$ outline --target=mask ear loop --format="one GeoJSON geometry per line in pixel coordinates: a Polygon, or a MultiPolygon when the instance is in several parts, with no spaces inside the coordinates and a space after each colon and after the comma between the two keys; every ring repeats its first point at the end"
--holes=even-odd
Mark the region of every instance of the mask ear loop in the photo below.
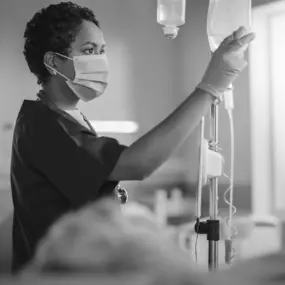
{"type": "Polygon", "coordinates": [[[45,63],[44,64],[45,66],[50,69],[54,72],[54,75],[59,74],[60,75],[68,81],[72,81],[71,80],[61,73],[52,67],[45,63]]]}
{"type": "MultiPolygon", "coordinates": [[[[68,81],[72,81],[72,80],[68,78],[64,75],[55,69],[44,62],[43,62],[46,67],[50,69],[54,72],[54,75],[58,74],[60,75],[68,81]]],[[[64,57],[73,61],[74,61],[73,59],[67,56],[57,53],[54,53],[60,56],[64,57]]]]}

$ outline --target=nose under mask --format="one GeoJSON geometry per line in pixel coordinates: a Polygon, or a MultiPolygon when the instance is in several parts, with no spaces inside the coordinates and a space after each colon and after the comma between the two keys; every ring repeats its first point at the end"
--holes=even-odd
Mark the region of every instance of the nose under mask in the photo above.
{"type": "Polygon", "coordinates": [[[108,84],[109,71],[109,67],[108,60],[106,55],[87,55],[75,56],[74,58],[70,58],[66,56],[56,53],[60,56],[73,60],[75,73],[75,77],[72,81],[64,75],[59,72],[45,63],[44,63],[47,67],[51,69],[66,79],[66,84],[74,93],[78,98],[85,102],[90,101],[102,95],[104,92],[108,84]]]}

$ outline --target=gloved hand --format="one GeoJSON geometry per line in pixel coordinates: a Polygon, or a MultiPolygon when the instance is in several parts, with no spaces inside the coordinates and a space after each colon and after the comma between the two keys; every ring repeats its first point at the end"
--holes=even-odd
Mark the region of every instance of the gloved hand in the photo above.
{"type": "Polygon", "coordinates": [[[219,47],[213,54],[210,62],[201,83],[196,87],[207,92],[220,99],[224,93],[235,80],[246,66],[248,64],[244,58],[244,53],[247,48],[249,43],[255,38],[255,34],[253,33],[246,34],[246,29],[243,27],[241,27],[231,35],[224,40],[219,47]]]}

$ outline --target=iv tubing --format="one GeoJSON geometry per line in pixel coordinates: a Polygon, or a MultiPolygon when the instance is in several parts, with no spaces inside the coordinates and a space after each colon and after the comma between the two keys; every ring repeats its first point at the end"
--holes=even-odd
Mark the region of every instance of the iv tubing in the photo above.
{"type": "Polygon", "coordinates": [[[201,207],[203,180],[203,168],[204,164],[203,160],[204,146],[204,134],[205,118],[203,117],[200,124],[200,145],[199,164],[198,183],[196,197],[196,218],[199,219],[201,218],[201,207]]]}
{"type": "Polygon", "coordinates": [[[225,191],[224,196],[224,198],[225,202],[229,205],[229,214],[227,218],[227,224],[229,228],[228,240],[232,240],[232,230],[234,230],[235,234],[233,235],[237,235],[237,231],[232,225],[232,218],[233,216],[236,212],[236,208],[233,204],[234,179],[234,158],[235,160],[234,153],[234,130],[233,115],[232,111],[234,107],[233,100],[233,89],[232,84],[227,91],[224,97],[225,108],[227,111],[229,117],[230,129],[230,174],[229,176],[230,184],[229,188],[225,191]],[[229,192],[229,199],[228,201],[226,197],[229,192]]]}
{"type": "MultiPolygon", "coordinates": [[[[233,212],[233,200],[234,174],[234,131],[233,120],[232,111],[228,111],[229,118],[230,124],[231,143],[231,149],[230,173],[230,179],[231,177],[230,186],[230,196],[229,215],[229,225],[231,229],[232,227],[232,218],[234,213],[233,212]]],[[[229,238],[231,241],[232,235],[231,230],[229,230],[229,238]]]]}

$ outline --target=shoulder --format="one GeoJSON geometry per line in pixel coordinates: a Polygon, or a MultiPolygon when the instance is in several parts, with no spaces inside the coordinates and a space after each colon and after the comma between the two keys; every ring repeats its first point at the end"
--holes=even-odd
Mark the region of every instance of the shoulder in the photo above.
{"type": "Polygon", "coordinates": [[[33,127],[48,123],[56,120],[56,114],[46,106],[39,101],[25,100],[24,100],[18,114],[16,122],[16,126],[17,128],[28,127],[33,128],[33,127]]]}
{"type": "Polygon", "coordinates": [[[80,149],[90,155],[111,160],[115,159],[125,148],[125,146],[119,144],[118,140],[108,137],[99,137],[94,133],[88,130],[84,127],[63,115],[54,111],[45,105],[38,101],[24,101],[18,116],[14,132],[14,147],[20,148],[25,152],[29,151],[35,153],[39,149],[51,149],[54,151],[69,150],[73,153],[78,152],[80,149]]]}
{"type": "Polygon", "coordinates": [[[63,131],[69,134],[77,133],[82,129],[79,124],[76,123],[75,120],[70,119],[68,114],[64,114],[64,112],[57,111],[51,108],[44,104],[40,101],[25,100],[22,105],[19,111],[16,122],[15,127],[15,134],[23,135],[31,137],[45,137],[51,134],[55,134],[63,131]]]}
{"type": "Polygon", "coordinates": [[[51,109],[39,101],[31,101],[25,100],[20,109],[17,119],[14,132],[14,141],[20,142],[24,145],[28,145],[29,148],[38,144],[45,145],[49,144],[50,146],[55,145],[63,147],[69,145],[71,141],[78,146],[83,147],[87,150],[92,149],[92,151],[101,151],[106,152],[107,155],[112,154],[111,149],[121,148],[117,140],[109,137],[99,137],[94,133],[90,131],[75,121],[66,116],[51,109]]]}
{"type": "Polygon", "coordinates": [[[20,147],[21,146],[28,147],[32,139],[42,136],[45,132],[50,133],[51,130],[55,128],[56,123],[57,119],[57,114],[53,112],[49,108],[38,101],[24,100],[18,114],[15,125],[13,142],[14,146],[20,147]]]}

